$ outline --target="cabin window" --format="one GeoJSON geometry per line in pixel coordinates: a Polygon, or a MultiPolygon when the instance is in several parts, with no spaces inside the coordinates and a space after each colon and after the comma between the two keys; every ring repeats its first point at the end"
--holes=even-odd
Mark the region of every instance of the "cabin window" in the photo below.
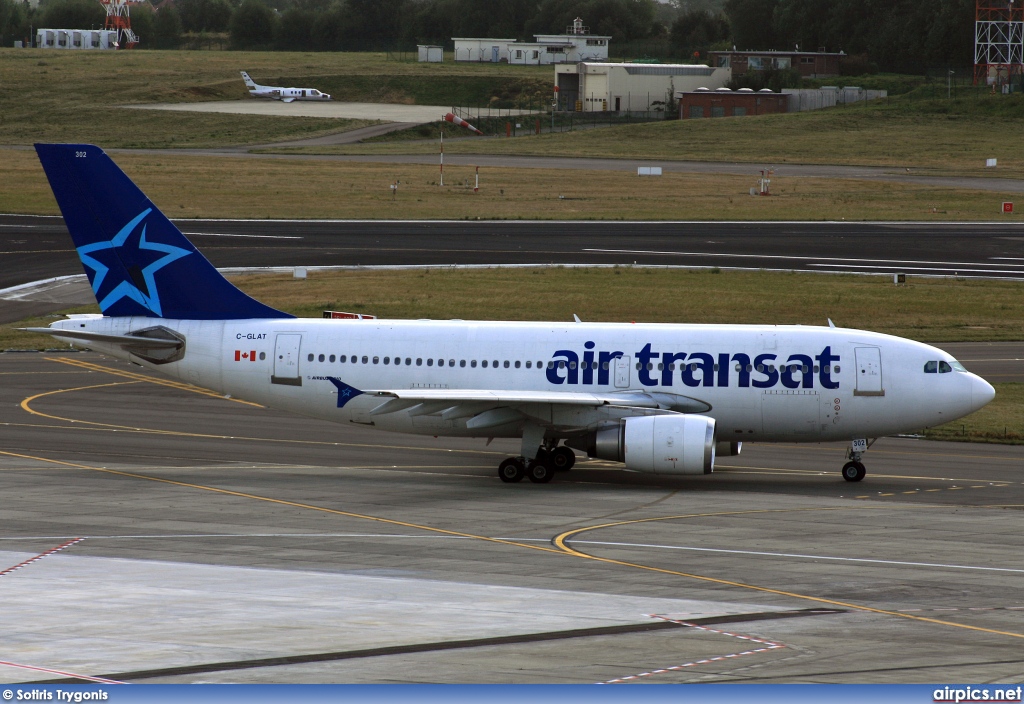
{"type": "Polygon", "coordinates": [[[264,352],[260,352],[259,355],[259,359],[262,361],[266,359],[266,353],[264,352]]]}
{"type": "Polygon", "coordinates": [[[662,371],[664,367],[664,364],[662,363],[658,363],[657,367],[659,371],[662,371]]]}
{"type": "Polygon", "coordinates": [[[482,366],[483,368],[487,368],[488,366],[488,362],[487,360],[483,360],[482,362],[482,366]]]}
{"type": "Polygon", "coordinates": [[[411,358],[407,358],[405,359],[405,363],[407,366],[411,366],[412,362],[411,358]]]}
{"type": "Polygon", "coordinates": [[[379,363],[379,357],[375,356],[374,356],[372,360],[373,364],[375,364],[375,365],[379,363]]]}
{"type": "Polygon", "coordinates": [[[416,361],[416,365],[418,366],[422,366],[422,362],[423,362],[422,358],[417,358],[416,361]]]}
{"type": "Polygon", "coordinates": [[[324,362],[325,360],[325,355],[323,354],[319,354],[318,359],[319,362],[324,362]]]}
{"type": "Polygon", "coordinates": [[[578,364],[574,361],[572,361],[571,363],[570,361],[569,368],[572,369],[576,369],[577,365],[578,364]]]}
{"type": "Polygon", "coordinates": [[[565,361],[559,361],[558,366],[559,369],[563,369],[567,366],[566,365],[565,361]]]}
{"type": "Polygon", "coordinates": [[[530,369],[532,366],[532,361],[526,361],[525,365],[527,369],[530,369]]]}
{"type": "Polygon", "coordinates": [[[345,363],[347,360],[347,356],[345,355],[340,355],[338,359],[339,362],[341,363],[345,363]]]}
{"type": "Polygon", "coordinates": [[[543,363],[542,361],[538,361],[535,366],[539,369],[543,367],[543,363]]]}
{"type": "Polygon", "coordinates": [[[834,373],[837,373],[837,375],[840,371],[840,367],[839,365],[835,365],[834,368],[834,373]]]}
{"type": "Polygon", "coordinates": [[[455,365],[455,361],[454,359],[450,359],[448,365],[450,367],[454,367],[455,365]]]}
{"type": "Polygon", "coordinates": [[[335,355],[333,354],[332,353],[329,357],[329,362],[334,363],[336,359],[335,355]]]}
{"type": "Polygon", "coordinates": [[[521,362],[516,360],[514,365],[516,369],[520,368],[521,364],[521,362]]]}
{"type": "Polygon", "coordinates": [[[362,358],[362,362],[363,364],[367,364],[368,362],[368,357],[364,355],[362,358]]]}
{"type": "Polygon", "coordinates": [[[815,373],[815,374],[819,373],[819,367],[818,365],[814,365],[813,368],[813,373],[815,373]]]}
{"type": "Polygon", "coordinates": [[[383,363],[387,366],[390,362],[390,358],[388,357],[384,357],[383,359],[383,363]]]}
{"type": "Polygon", "coordinates": [[[427,365],[428,367],[433,366],[433,364],[434,360],[432,358],[428,358],[427,361],[427,365]]]}
{"type": "Polygon", "coordinates": [[[465,367],[466,365],[466,360],[460,360],[460,367],[465,367]]]}
{"type": "Polygon", "coordinates": [[[472,360],[470,363],[471,368],[476,368],[477,366],[477,362],[476,360],[472,360]]]}
{"type": "Polygon", "coordinates": [[[606,361],[602,363],[602,366],[603,370],[608,370],[609,368],[609,363],[606,361]]]}
{"type": "Polygon", "coordinates": [[[494,360],[492,363],[492,365],[494,368],[498,368],[499,364],[498,360],[494,360]]]}
{"type": "Polygon", "coordinates": [[[314,361],[314,354],[310,353],[311,354],[308,354],[307,360],[310,362],[314,361]]]}

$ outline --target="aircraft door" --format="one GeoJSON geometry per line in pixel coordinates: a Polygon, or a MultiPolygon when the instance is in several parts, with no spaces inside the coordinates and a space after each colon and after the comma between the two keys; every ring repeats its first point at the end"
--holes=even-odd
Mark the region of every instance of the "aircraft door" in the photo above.
{"type": "Polygon", "coordinates": [[[882,377],[880,354],[880,349],[875,347],[859,347],[855,349],[856,365],[856,381],[854,395],[859,396],[885,396],[882,377]]]}
{"type": "Polygon", "coordinates": [[[299,370],[299,358],[302,336],[301,334],[277,334],[275,348],[274,367],[271,382],[277,384],[302,386],[299,370]]]}
{"type": "Polygon", "coordinates": [[[629,388],[630,384],[630,366],[631,356],[621,356],[614,359],[615,366],[614,373],[614,383],[616,388],[629,388]]]}

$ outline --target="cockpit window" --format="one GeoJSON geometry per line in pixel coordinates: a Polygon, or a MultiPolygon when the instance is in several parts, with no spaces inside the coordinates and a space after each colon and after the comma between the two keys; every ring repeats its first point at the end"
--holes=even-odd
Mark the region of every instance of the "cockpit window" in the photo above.
{"type": "Polygon", "coordinates": [[[951,360],[950,363],[952,367],[955,371],[966,372],[966,368],[962,364],[955,360],[951,360]]]}
{"type": "Polygon", "coordinates": [[[924,366],[924,373],[937,373],[937,367],[938,363],[935,361],[927,361],[924,366]]]}
{"type": "Polygon", "coordinates": [[[939,361],[938,365],[938,369],[939,373],[948,373],[953,371],[953,370],[949,363],[945,361],[939,361]]]}

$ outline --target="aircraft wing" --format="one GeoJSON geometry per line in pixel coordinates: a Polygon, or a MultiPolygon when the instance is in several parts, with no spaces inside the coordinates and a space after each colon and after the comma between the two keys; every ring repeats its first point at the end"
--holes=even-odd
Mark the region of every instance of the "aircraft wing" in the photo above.
{"type": "Polygon", "coordinates": [[[455,407],[462,407],[466,409],[517,407],[536,404],[548,404],[591,408],[604,407],[650,409],[696,413],[710,411],[710,406],[699,400],[675,394],[638,392],[604,393],[504,390],[488,390],[413,389],[409,390],[381,390],[366,392],[382,398],[384,402],[372,411],[371,416],[411,409],[429,414],[444,410],[454,411],[455,407]]]}
{"type": "Polygon", "coordinates": [[[287,97],[289,98],[284,98],[283,97],[282,102],[289,103],[294,101],[296,99],[292,97],[287,97]]]}

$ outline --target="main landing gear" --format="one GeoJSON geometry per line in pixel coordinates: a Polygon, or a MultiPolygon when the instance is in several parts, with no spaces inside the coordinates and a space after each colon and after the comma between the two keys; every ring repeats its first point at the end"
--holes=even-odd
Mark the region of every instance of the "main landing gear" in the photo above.
{"type": "Polygon", "coordinates": [[[874,441],[870,443],[865,439],[852,440],[851,448],[847,452],[847,458],[849,461],[842,467],[842,475],[845,480],[849,482],[858,482],[864,479],[866,472],[865,466],[860,461],[863,453],[867,450],[874,441]]]}
{"type": "Polygon", "coordinates": [[[563,447],[543,448],[539,450],[535,459],[530,459],[523,457],[514,457],[506,459],[499,465],[498,476],[504,483],[513,483],[521,481],[524,477],[533,483],[549,483],[554,477],[555,472],[570,470],[575,462],[575,455],[570,448],[563,447]]]}

